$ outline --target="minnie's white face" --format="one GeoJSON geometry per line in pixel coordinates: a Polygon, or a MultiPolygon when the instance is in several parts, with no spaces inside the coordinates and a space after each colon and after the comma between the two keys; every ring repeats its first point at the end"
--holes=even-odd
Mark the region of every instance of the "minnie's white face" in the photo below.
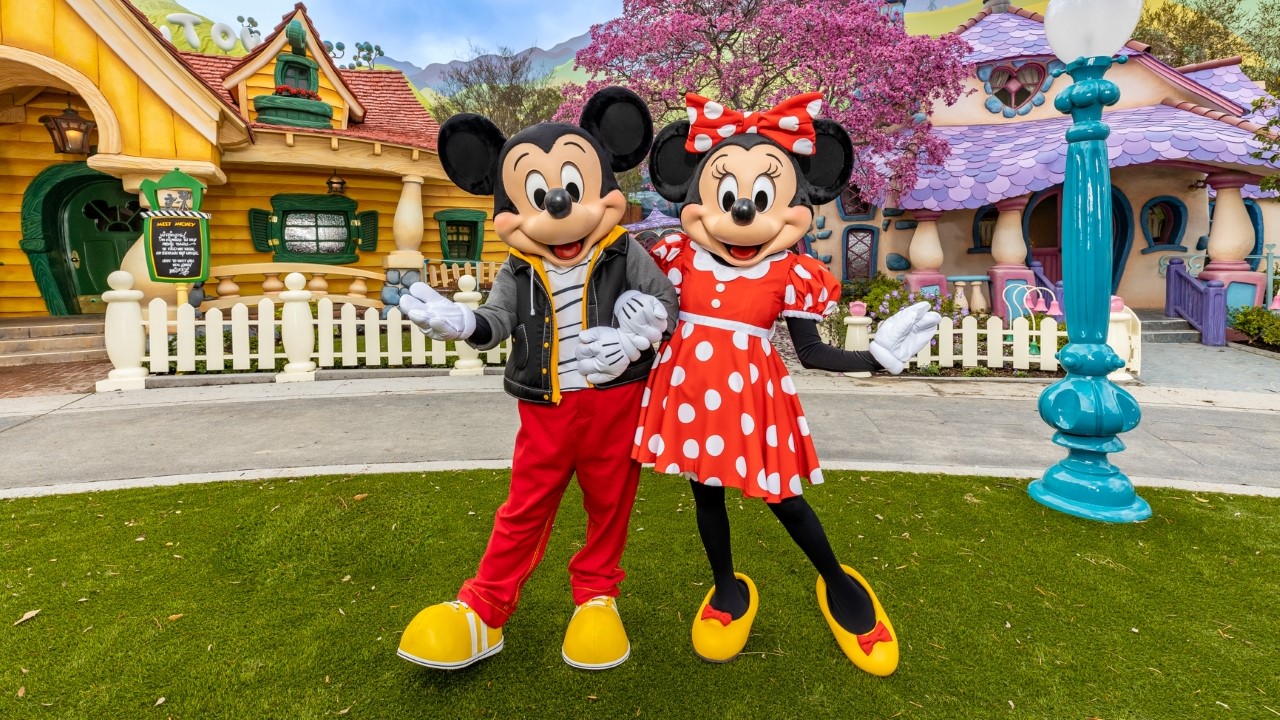
{"type": "Polygon", "coordinates": [[[726,145],[715,150],[706,162],[698,186],[701,203],[689,203],[681,211],[682,226],[691,239],[732,266],[749,267],[778,251],[787,249],[799,242],[813,222],[813,211],[804,205],[791,205],[798,189],[798,181],[793,160],[782,149],[767,143],[761,143],[749,148],[738,145],[726,145]]]}

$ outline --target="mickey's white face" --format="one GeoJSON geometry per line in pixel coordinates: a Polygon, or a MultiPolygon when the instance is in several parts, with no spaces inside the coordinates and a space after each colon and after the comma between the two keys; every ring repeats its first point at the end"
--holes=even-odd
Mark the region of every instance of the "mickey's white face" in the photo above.
{"type": "Polygon", "coordinates": [[[626,206],[625,195],[618,189],[601,196],[601,162],[594,148],[583,137],[567,135],[558,139],[548,152],[531,143],[518,144],[507,153],[502,168],[502,181],[517,212],[502,212],[494,217],[496,233],[510,246],[527,254],[536,255],[557,266],[570,267],[579,263],[622,219],[626,206]]]}
{"type": "Polygon", "coordinates": [[[738,267],[750,267],[774,253],[791,247],[800,241],[812,223],[813,211],[805,205],[790,205],[798,190],[798,181],[793,160],[781,148],[762,142],[749,148],[738,145],[726,145],[715,150],[705,163],[697,185],[702,202],[688,204],[681,211],[682,226],[691,239],[729,264],[738,267]]]}

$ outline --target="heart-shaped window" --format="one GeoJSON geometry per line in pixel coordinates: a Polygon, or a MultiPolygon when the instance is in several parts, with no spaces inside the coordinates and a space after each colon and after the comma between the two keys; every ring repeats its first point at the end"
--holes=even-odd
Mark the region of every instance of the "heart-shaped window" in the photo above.
{"type": "Polygon", "coordinates": [[[989,82],[993,95],[1007,107],[1016,110],[1022,108],[1033,100],[1039,92],[1048,72],[1044,66],[1036,63],[1028,63],[1019,67],[1001,66],[992,70],[989,82]]]}

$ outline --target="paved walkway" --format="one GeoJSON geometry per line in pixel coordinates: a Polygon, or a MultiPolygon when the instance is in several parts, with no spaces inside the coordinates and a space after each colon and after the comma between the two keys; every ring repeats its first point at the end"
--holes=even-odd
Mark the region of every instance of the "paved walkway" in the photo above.
{"type": "MultiPolygon", "coordinates": [[[[335,473],[509,466],[517,419],[513,400],[503,393],[499,376],[472,378],[412,377],[159,389],[126,393],[51,395],[0,400],[0,498],[159,484],[335,473]]],[[[1037,476],[1066,452],[1051,443],[1052,432],[1037,415],[1036,399],[1046,383],[888,378],[861,380],[803,371],[795,378],[819,452],[827,468],[962,473],[1024,478],[1037,476]]],[[[1142,425],[1122,437],[1129,448],[1113,458],[1137,484],[1280,495],[1280,362],[1235,350],[1149,345],[1144,349],[1148,383],[1127,386],[1144,408],[1142,425]]]]}
{"type": "Polygon", "coordinates": [[[0,368],[0,399],[28,397],[47,395],[92,393],[96,382],[105,378],[112,366],[109,361],[96,360],[79,362],[28,365],[0,368]]]}

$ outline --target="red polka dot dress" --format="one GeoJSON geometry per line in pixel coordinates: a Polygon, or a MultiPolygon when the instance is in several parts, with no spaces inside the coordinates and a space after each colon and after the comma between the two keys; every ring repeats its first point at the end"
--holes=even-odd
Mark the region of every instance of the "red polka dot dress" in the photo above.
{"type": "Polygon", "coordinates": [[[823,482],[807,424],[791,378],[769,338],[774,321],[780,315],[823,319],[837,308],[840,284],[819,260],[786,252],[775,254],[748,268],[727,267],[683,234],[673,234],[655,245],[651,254],[679,291],[681,314],[673,336],[660,351],[646,388],[633,458],[667,474],[684,474],[706,485],[739,488],[744,495],[776,502],[802,493],[802,484],[823,482]]]}

